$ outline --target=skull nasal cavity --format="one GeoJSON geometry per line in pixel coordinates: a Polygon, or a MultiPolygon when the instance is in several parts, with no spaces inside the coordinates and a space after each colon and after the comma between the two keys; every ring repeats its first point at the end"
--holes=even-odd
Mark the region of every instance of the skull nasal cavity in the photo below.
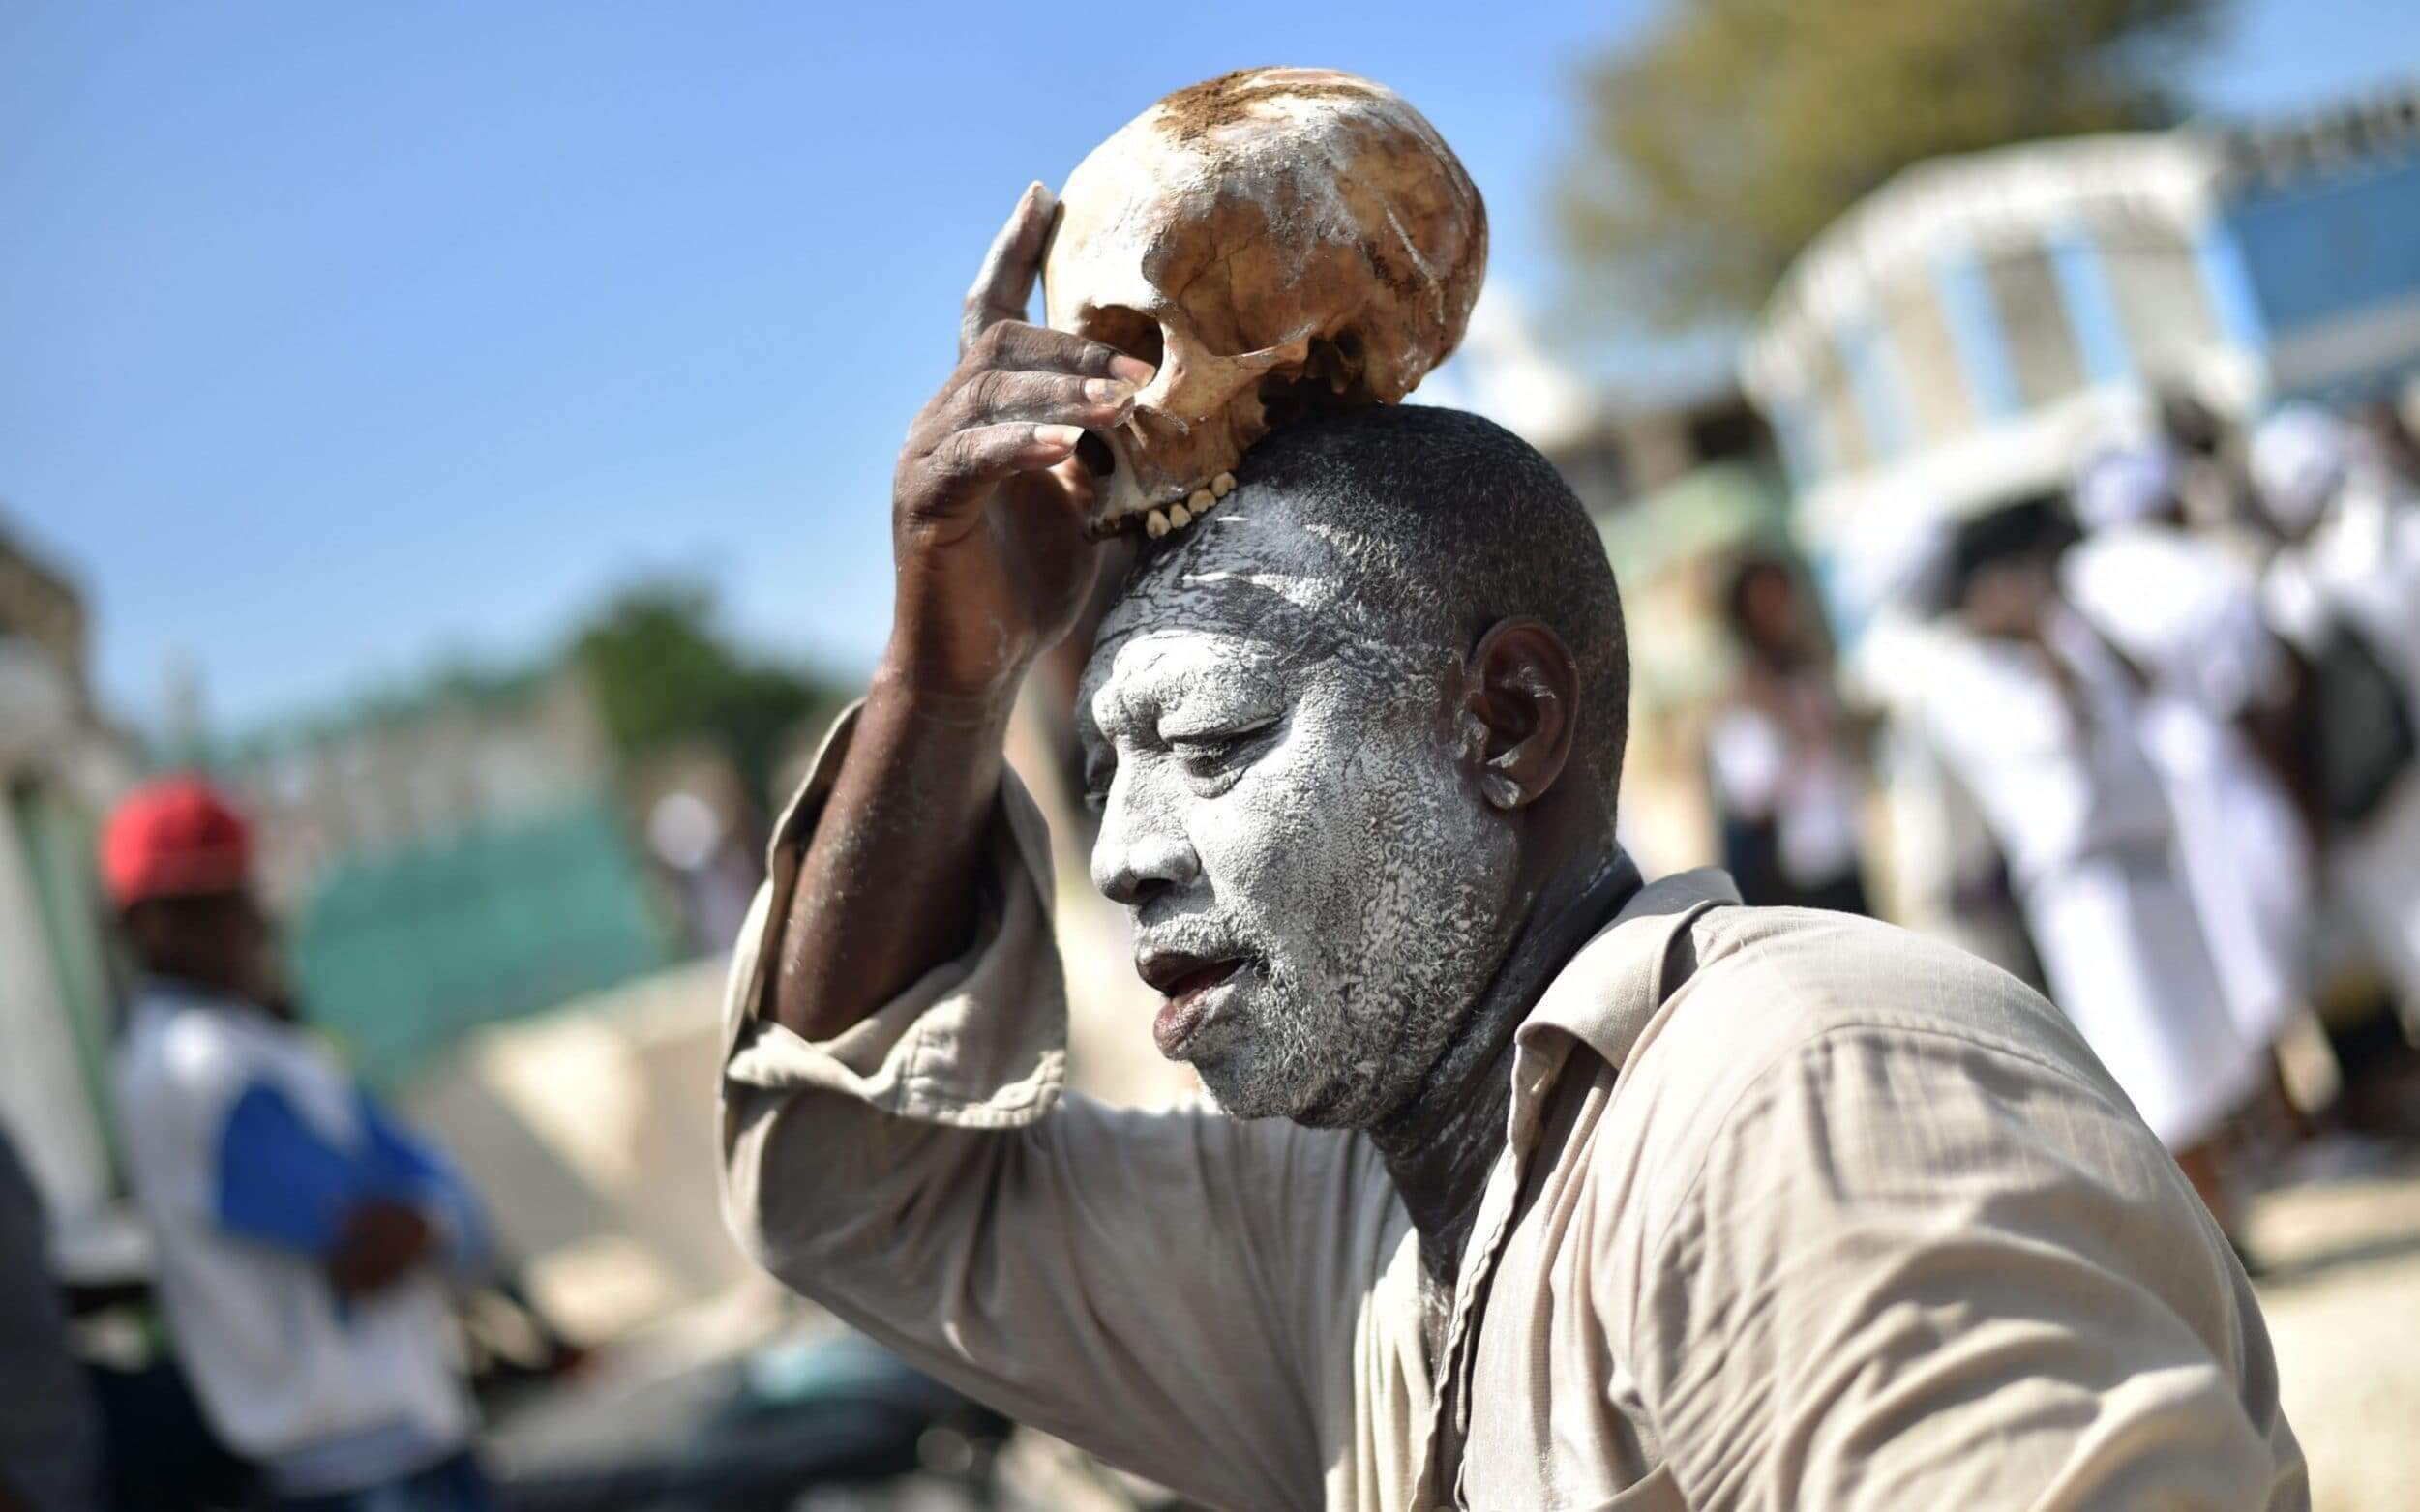
{"type": "Polygon", "coordinates": [[[1331,340],[1314,341],[1299,372],[1273,374],[1263,381],[1259,393],[1266,420],[1272,429],[1315,416],[1339,414],[1368,406],[1378,401],[1366,379],[1366,354],[1360,335],[1349,329],[1331,340]]]}
{"type": "Polygon", "coordinates": [[[1096,307],[1082,321],[1084,335],[1156,368],[1160,365],[1163,354],[1163,339],[1159,324],[1141,311],[1122,306],[1096,307]]]}

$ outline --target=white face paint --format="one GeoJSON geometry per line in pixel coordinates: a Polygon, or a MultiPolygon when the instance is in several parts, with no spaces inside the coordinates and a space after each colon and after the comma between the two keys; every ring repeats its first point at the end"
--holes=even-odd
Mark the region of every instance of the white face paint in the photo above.
{"type": "Polygon", "coordinates": [[[1164,1052],[1192,1064],[1226,1110],[1243,1116],[1285,1115],[1327,1126],[1368,1127],[1412,1096],[1494,972],[1512,932],[1513,833],[1480,794],[1464,748],[1471,737],[1455,697],[1461,653],[1442,646],[1415,650],[1338,628],[1356,617],[1333,612],[1333,584],[1297,565],[1242,561],[1216,542],[1220,530],[1161,566],[1109,616],[1087,671],[1078,706],[1090,788],[1104,819],[1091,862],[1094,885],[1131,909],[1139,968],[1165,995],[1154,1030],[1164,1052]]]}

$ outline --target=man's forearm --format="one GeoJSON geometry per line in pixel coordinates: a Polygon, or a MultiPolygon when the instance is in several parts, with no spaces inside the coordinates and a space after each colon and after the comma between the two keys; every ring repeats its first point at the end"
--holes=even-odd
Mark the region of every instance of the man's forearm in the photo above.
{"type": "Polygon", "coordinates": [[[829,1039],[854,1025],[931,969],[965,950],[975,925],[975,883],[988,821],[999,786],[1013,689],[987,694],[938,693],[902,671],[893,658],[876,675],[837,779],[814,832],[785,916],[771,1008],[775,1022],[810,1040],[829,1039]]]}
{"type": "Polygon", "coordinates": [[[1026,668],[1072,627],[1099,571],[1100,553],[1084,535],[1092,483],[1074,454],[1083,434],[1123,422],[1152,367],[1094,341],[1023,323],[1057,204],[1038,181],[1028,189],[993,245],[965,305],[958,367],[911,423],[893,476],[892,521],[898,594],[891,640],[812,838],[784,918],[771,1008],[775,1022],[810,1040],[826,1040],[850,1028],[968,945],[976,919],[974,882],[999,780],[1008,715],[1026,668]]]}

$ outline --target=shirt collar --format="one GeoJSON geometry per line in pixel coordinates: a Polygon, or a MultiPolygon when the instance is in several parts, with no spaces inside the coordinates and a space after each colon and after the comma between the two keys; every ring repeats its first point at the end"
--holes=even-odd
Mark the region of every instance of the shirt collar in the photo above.
{"type": "MultiPolygon", "coordinates": [[[[1584,1044],[1617,1069],[1626,1061],[1669,992],[1665,970],[1673,939],[1710,908],[1740,903],[1736,887],[1724,872],[1703,869],[1672,875],[1635,889],[1614,918],[1568,962],[1516,1032],[1507,1142],[1488,1180],[1459,1269],[1446,1344],[1437,1363],[1429,1423],[1417,1461],[1419,1483],[1428,1487],[1441,1472],[1458,1488],[1462,1463],[1458,1445],[1452,1466],[1442,1465],[1439,1455],[1448,1414],[1453,1414],[1457,1433],[1467,1433],[1470,1408],[1468,1373],[1473,1316],[1493,1273],[1517,1207],[1524,1171],[1543,1120],[1545,1106],[1575,1043],[1584,1044]]],[[[1635,877],[1627,856],[1618,864],[1635,877]]]]}
{"type": "MultiPolygon", "coordinates": [[[[1664,980],[1672,940],[1707,910],[1742,902],[1733,880],[1719,869],[1706,868],[1672,874],[1639,887],[1614,918],[1565,965],[1516,1033],[1516,1045],[1542,1053],[1550,1037],[1560,1035],[1587,1046],[1610,1065],[1622,1066],[1670,990],[1664,980]]],[[[1515,1087],[1516,1097],[1543,1092],[1542,1087],[1515,1087]]],[[[1559,1061],[1561,1056],[1540,1054],[1540,1060],[1559,1061]]]]}
{"type": "Polygon", "coordinates": [[[164,1012],[193,1008],[208,1010],[241,1022],[278,1023],[274,1017],[250,1000],[181,979],[147,972],[138,979],[133,1001],[133,1013],[164,1012]]]}

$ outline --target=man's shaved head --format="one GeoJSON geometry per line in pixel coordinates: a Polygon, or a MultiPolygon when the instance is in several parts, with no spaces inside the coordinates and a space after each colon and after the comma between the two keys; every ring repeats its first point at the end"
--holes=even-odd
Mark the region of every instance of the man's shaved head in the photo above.
{"type": "Polygon", "coordinates": [[[1275,576],[1323,578],[1322,594],[1315,630],[1339,637],[1431,643],[1467,653],[1492,625],[1514,616],[1536,617],[1559,633],[1582,673],[1576,758],[1613,801],[1627,739],[1629,671],[1622,606],[1602,543],[1585,509],[1547,458],[1501,426],[1464,411],[1407,403],[1300,423],[1273,434],[1248,455],[1240,490],[1196,527],[1151,545],[1126,586],[1127,597],[1155,597],[1179,587],[1208,555],[1249,556],[1275,576]]]}
{"type": "Polygon", "coordinates": [[[1091,870],[1100,891],[1133,911],[1139,968],[1167,998],[1153,1028],[1164,1052],[1192,1063],[1231,1112],[1370,1128],[1413,1097],[1495,975],[1538,894],[1534,857],[1592,835],[1611,861],[1612,812],[1627,722],[1627,661],[1615,584],[1586,514],[1544,458],[1490,422],[1442,408],[1391,407],[1292,426],[1250,453],[1238,489],[1202,521],[1147,550],[1102,625],[1077,700],[1090,794],[1103,815],[1091,870]],[[1549,755],[1525,730],[1569,730],[1570,759],[1549,755]]]}

